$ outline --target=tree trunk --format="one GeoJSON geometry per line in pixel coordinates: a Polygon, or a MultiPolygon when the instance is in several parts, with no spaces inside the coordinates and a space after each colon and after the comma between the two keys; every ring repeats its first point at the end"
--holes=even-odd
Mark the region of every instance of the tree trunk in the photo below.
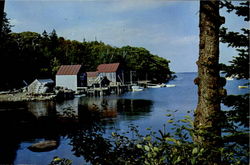
{"type": "MultiPolygon", "coordinates": [[[[194,141],[200,144],[207,149],[220,146],[221,129],[219,125],[220,107],[221,99],[223,95],[227,92],[222,88],[226,83],[225,79],[220,78],[219,71],[219,26],[223,23],[221,18],[219,14],[219,1],[215,0],[201,0],[200,3],[200,25],[199,23],[200,32],[199,58],[197,62],[198,68],[198,76],[195,80],[195,82],[198,86],[198,104],[195,113],[194,127],[199,133],[194,137],[194,141]]],[[[217,153],[215,153],[211,150],[210,164],[218,164],[221,156],[217,153]]]]}

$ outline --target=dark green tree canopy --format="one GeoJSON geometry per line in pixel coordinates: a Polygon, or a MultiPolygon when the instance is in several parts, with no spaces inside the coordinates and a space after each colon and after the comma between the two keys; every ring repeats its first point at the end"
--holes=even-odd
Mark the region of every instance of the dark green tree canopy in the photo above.
{"type": "Polygon", "coordinates": [[[86,71],[96,71],[97,65],[104,63],[114,63],[118,62],[121,63],[125,71],[125,80],[129,81],[129,71],[135,71],[137,76],[136,80],[146,80],[144,79],[152,80],[156,82],[165,82],[171,78],[171,72],[169,68],[169,61],[156,55],[151,54],[146,48],[126,46],[119,48],[106,44],[100,41],[83,41],[83,42],[68,40],[58,36],[55,29],[48,34],[46,30],[41,34],[34,32],[11,33],[11,26],[5,16],[4,21],[5,36],[4,45],[1,44],[1,51],[2,55],[0,60],[3,64],[1,65],[3,73],[3,81],[0,82],[0,88],[10,88],[22,86],[22,81],[30,82],[37,78],[54,78],[55,75],[60,65],[81,64],[85,67],[86,71]],[[14,65],[17,70],[11,72],[11,69],[6,69],[14,65]]]}
{"type": "MultiPolygon", "coordinates": [[[[238,32],[228,31],[228,29],[224,27],[222,27],[220,33],[221,42],[227,44],[229,48],[230,47],[236,48],[237,52],[238,52],[238,56],[234,56],[232,61],[228,61],[232,64],[228,66],[222,64],[222,70],[226,71],[226,76],[236,76],[239,78],[249,78],[249,37],[250,33],[249,29],[243,28],[242,27],[241,32],[238,32]]],[[[222,3],[221,1],[221,7],[226,7],[228,12],[233,12],[240,17],[243,17],[245,21],[249,22],[249,1],[244,1],[239,3],[239,5],[233,5],[232,2],[227,1],[223,1],[222,3]]]]}

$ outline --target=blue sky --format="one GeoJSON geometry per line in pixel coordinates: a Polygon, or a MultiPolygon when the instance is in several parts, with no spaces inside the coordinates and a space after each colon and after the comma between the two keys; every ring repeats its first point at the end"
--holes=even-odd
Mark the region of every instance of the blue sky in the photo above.
{"type": "MultiPolygon", "coordinates": [[[[128,45],[139,47],[144,47],[152,53],[165,58],[171,61],[170,66],[172,71],[179,72],[186,72],[197,71],[197,67],[195,63],[198,58],[199,28],[198,29],[199,9],[199,1],[193,1],[143,0],[51,0],[7,0],[5,4],[5,12],[7,12],[7,17],[10,18],[13,25],[12,31],[16,32],[31,31],[42,33],[45,29],[48,33],[55,29],[58,35],[73,40],[83,41],[84,37],[88,41],[92,41],[96,39],[104,42],[113,46],[120,47],[128,45]]],[[[231,59],[235,52],[233,49],[228,49],[222,45],[220,51],[227,55],[221,55],[221,61],[226,62],[231,59]]],[[[231,21],[227,24],[236,29],[241,27],[242,21],[235,17],[230,17],[231,21]]]]}

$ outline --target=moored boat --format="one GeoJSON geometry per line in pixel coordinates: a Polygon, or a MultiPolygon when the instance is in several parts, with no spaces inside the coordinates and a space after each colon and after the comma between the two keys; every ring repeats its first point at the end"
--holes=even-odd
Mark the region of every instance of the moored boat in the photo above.
{"type": "Polygon", "coordinates": [[[140,91],[142,91],[144,88],[136,85],[131,87],[133,92],[140,91]]]}
{"type": "Polygon", "coordinates": [[[151,84],[146,86],[149,88],[161,88],[163,86],[156,84],[151,84]]]}
{"type": "Polygon", "coordinates": [[[159,85],[162,87],[166,87],[166,84],[163,83],[159,85]]]}
{"type": "Polygon", "coordinates": [[[232,77],[226,77],[226,80],[231,81],[235,79],[231,76],[232,77]]]}
{"type": "Polygon", "coordinates": [[[167,84],[166,87],[176,87],[176,85],[174,84],[167,84]]]}

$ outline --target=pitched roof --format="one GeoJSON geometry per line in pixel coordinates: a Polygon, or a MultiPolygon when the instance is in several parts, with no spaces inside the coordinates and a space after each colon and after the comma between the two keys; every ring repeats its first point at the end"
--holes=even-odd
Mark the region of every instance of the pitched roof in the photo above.
{"type": "Polygon", "coordinates": [[[87,77],[97,77],[98,73],[99,72],[85,72],[87,73],[87,77]]]}
{"type": "Polygon", "coordinates": [[[41,83],[53,83],[55,82],[51,79],[35,79],[41,83]]]}
{"type": "Polygon", "coordinates": [[[57,72],[56,76],[57,75],[77,75],[80,69],[81,69],[81,65],[62,65],[57,72]]]}
{"type": "Polygon", "coordinates": [[[117,71],[120,64],[121,63],[113,63],[109,64],[100,64],[97,68],[98,72],[116,72],[117,71]]]}

